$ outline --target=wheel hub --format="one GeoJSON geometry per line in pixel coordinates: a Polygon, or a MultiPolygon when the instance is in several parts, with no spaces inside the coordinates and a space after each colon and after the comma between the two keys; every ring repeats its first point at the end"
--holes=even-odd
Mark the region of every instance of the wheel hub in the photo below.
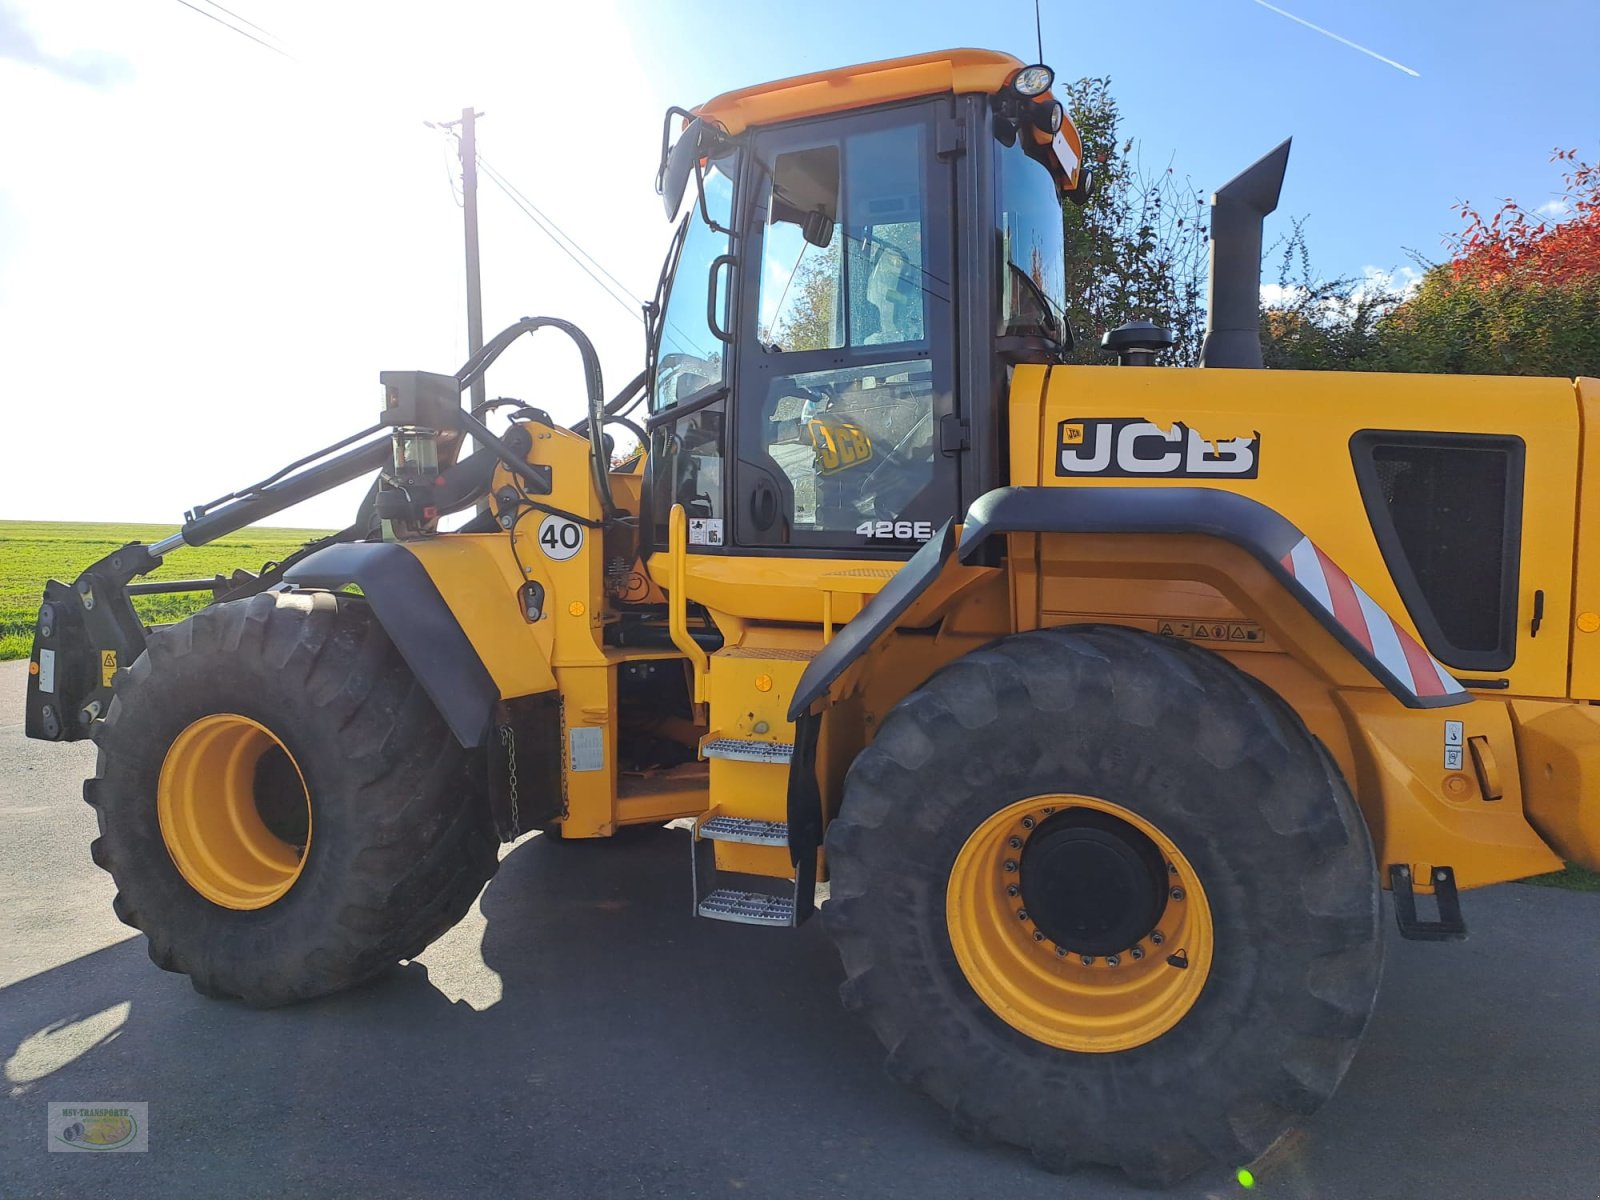
{"type": "Polygon", "coordinates": [[[1049,941],[1075,955],[1105,956],[1129,949],[1155,929],[1168,903],[1167,866],[1154,842],[1137,828],[1102,811],[1071,807],[1046,818],[1027,836],[1019,866],[1021,897],[1030,919],[1049,941]]]}
{"type": "Polygon", "coordinates": [[[175,738],[165,754],[157,787],[157,812],[161,833],[171,859],[186,882],[198,893],[221,907],[238,910],[262,909],[280,900],[300,877],[311,836],[312,815],[309,794],[297,763],[277,736],[258,721],[236,714],[215,712],[192,723],[175,738]]]}
{"type": "Polygon", "coordinates": [[[951,946],[964,977],[991,1012],[1017,1030],[1046,1045],[1077,1052],[1110,1053],[1145,1044],[1170,1031],[1194,1007],[1208,979],[1215,948],[1211,911],[1197,871],[1171,838],[1147,818],[1127,807],[1094,797],[1064,794],[1035,796],[1006,805],[980,823],[957,853],[946,887],[946,917],[951,946]]]}

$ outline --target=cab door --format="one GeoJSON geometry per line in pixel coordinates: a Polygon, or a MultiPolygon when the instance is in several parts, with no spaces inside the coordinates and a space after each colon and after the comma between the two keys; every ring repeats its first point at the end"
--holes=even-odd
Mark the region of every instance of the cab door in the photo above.
{"type": "Polygon", "coordinates": [[[759,135],[746,172],[751,198],[743,250],[733,426],[736,451],[729,517],[736,546],[821,554],[904,556],[926,540],[958,506],[958,456],[941,447],[941,432],[954,413],[955,317],[952,295],[951,165],[934,152],[935,122],[949,102],[925,103],[776,129],[759,135]]]}

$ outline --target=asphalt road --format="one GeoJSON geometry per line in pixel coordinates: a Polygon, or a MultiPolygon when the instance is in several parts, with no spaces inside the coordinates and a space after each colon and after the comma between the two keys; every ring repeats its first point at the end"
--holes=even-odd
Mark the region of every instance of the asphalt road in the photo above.
{"type": "MultiPolygon", "coordinates": [[[[161,972],[110,910],[112,886],[86,855],[95,823],[78,790],[94,759],[92,746],[46,746],[21,737],[22,663],[0,663],[0,1197],[326,1196],[330,1197],[908,1197],[1105,1198],[1143,1195],[1109,1172],[1050,1176],[1005,1147],[974,1147],[952,1133],[938,1109],[886,1078],[875,1038],[837,1005],[838,961],[816,922],[790,934],[691,920],[684,834],[665,831],[612,844],[564,845],[535,837],[512,848],[474,913],[417,961],[354,993],[266,1014],[198,997],[183,978],[161,972]],[[147,1154],[46,1154],[45,1114],[48,1101],[148,1101],[150,1148],[147,1154]]],[[[1599,897],[1514,885],[1467,895],[1471,941],[1451,946],[1391,941],[1384,992],[1366,1042],[1338,1096],[1256,1170],[1255,1196],[1326,1200],[1420,1197],[1577,1200],[1600,1197],[1599,897]]],[[[1229,1173],[1181,1185],[1171,1197],[1244,1196],[1229,1173]]]]}

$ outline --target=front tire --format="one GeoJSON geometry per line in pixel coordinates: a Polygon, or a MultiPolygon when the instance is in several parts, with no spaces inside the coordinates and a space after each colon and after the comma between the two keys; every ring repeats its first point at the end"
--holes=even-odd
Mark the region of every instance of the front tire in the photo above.
{"type": "Polygon", "coordinates": [[[85,799],[97,810],[100,832],[91,855],[117,882],[116,914],[147,935],[151,959],[164,969],[187,974],[198,991],[267,1008],[348,988],[421,951],[463,916],[499,862],[484,791],[474,767],[363,602],[327,593],[270,593],[214,606],[151,636],[146,650],[119,681],[106,719],[94,734],[99,750],[96,776],[85,784],[85,799]]]}
{"type": "Polygon", "coordinates": [[[898,705],[848,773],[841,811],[826,835],[833,896],[821,911],[846,966],[845,1005],[862,1011],[889,1050],[889,1071],[941,1102],[965,1132],[1022,1146],[1052,1170],[1092,1162],[1117,1166],[1141,1183],[1168,1184],[1208,1164],[1249,1162],[1330,1096],[1350,1062],[1374,1004],[1381,966],[1378,881],[1366,827],[1331,759],[1290,709],[1259,683],[1205,650],[1117,627],[1074,627],[1011,636],[952,663],[898,705]]]}

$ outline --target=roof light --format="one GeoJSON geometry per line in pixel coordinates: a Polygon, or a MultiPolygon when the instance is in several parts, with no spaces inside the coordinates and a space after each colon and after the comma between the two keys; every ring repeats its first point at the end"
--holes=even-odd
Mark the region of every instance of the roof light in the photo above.
{"type": "Polygon", "coordinates": [[[1054,79],[1053,70],[1046,65],[1038,64],[1025,67],[1018,71],[1011,81],[1011,86],[1014,91],[1025,97],[1035,97],[1041,95],[1051,87],[1054,79]]]}
{"type": "Polygon", "coordinates": [[[1031,116],[1035,127],[1046,133],[1055,134],[1059,132],[1064,122],[1064,108],[1059,100],[1035,102],[1031,116]]]}

